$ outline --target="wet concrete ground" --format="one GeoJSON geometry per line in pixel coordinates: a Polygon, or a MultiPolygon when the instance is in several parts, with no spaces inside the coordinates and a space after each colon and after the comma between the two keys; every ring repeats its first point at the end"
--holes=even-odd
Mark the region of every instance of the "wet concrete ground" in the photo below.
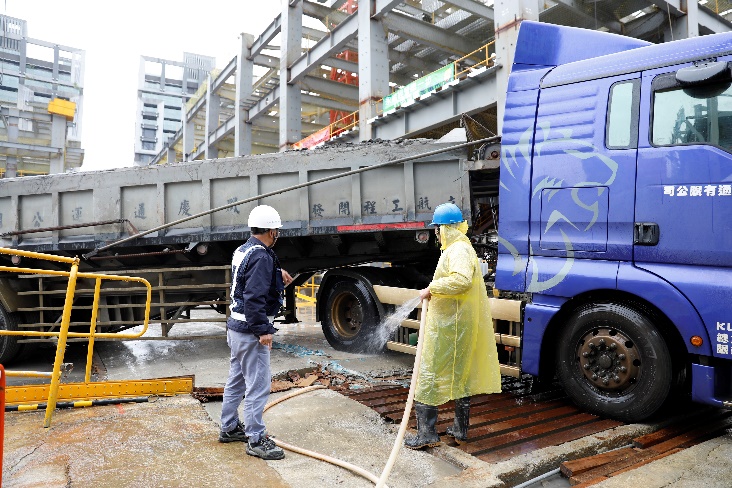
{"type": "MultiPolygon", "coordinates": [[[[43,413],[7,413],[2,486],[49,488],[82,484],[93,486],[216,486],[367,487],[373,484],[338,467],[288,452],[285,460],[265,462],[245,455],[243,443],[223,444],[217,443],[220,402],[200,403],[187,396],[160,399],[155,403],[56,411],[52,429],[41,428],[43,413]]],[[[388,425],[372,410],[333,391],[321,390],[294,398],[272,408],[264,417],[271,433],[289,443],[344,459],[378,475],[386,462],[396,435],[396,426],[388,425]]],[[[557,467],[559,462],[615,448],[654,428],[650,425],[633,424],[503,462],[490,465],[445,445],[426,453],[402,449],[390,480],[390,486],[511,487],[557,467]]],[[[195,374],[197,386],[223,386],[227,375],[229,353],[222,324],[201,322],[174,326],[170,336],[207,335],[211,338],[192,341],[159,340],[97,343],[95,362],[96,380],[138,379],[195,374]]],[[[379,355],[352,354],[335,351],[327,344],[318,324],[301,312],[302,324],[281,325],[272,354],[272,374],[323,366],[375,381],[385,377],[403,377],[411,370],[414,357],[392,352],[379,355]]],[[[692,463],[714,462],[713,476],[708,476],[704,488],[728,487],[732,468],[732,439],[727,435],[666,458],[662,473],[653,471],[657,462],[623,475],[632,486],[694,486],[701,473],[692,463]],[[665,484],[650,482],[662,478],[665,484]],[[677,463],[673,459],[686,453],[677,463]]],[[[87,346],[77,343],[68,346],[65,362],[74,362],[74,370],[67,374],[65,381],[83,381],[87,346]]],[[[15,366],[19,370],[50,370],[56,349],[41,348],[35,359],[15,366]]],[[[565,480],[555,478],[532,485],[556,488],[568,485],[565,480]]],[[[211,310],[196,310],[192,317],[204,318],[217,315],[211,310]]],[[[160,336],[160,327],[152,325],[149,335],[160,336]]],[[[614,479],[606,486],[621,486],[614,479]]]]}

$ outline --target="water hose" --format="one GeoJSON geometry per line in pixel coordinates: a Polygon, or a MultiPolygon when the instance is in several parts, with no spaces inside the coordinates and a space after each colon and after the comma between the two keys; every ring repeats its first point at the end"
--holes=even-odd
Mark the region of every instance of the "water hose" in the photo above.
{"type": "MultiPolygon", "coordinates": [[[[407,427],[412,408],[421,357],[428,302],[425,298],[422,302],[422,309],[419,332],[412,377],[405,410],[396,439],[389,458],[379,479],[370,472],[342,460],[294,446],[272,437],[276,445],[285,449],[339,466],[349,470],[375,483],[377,488],[387,488],[386,481],[396,461],[407,427]]],[[[264,409],[265,412],[275,405],[288,399],[314,390],[327,388],[321,384],[301,389],[272,401],[267,404],[264,409]]]]}
{"type": "Polygon", "coordinates": [[[381,488],[385,487],[385,483],[396,461],[408,424],[413,404],[415,387],[417,382],[422,351],[423,341],[428,304],[428,300],[423,298],[419,332],[413,370],[407,401],[397,437],[390,456],[375,488],[381,488]]]}

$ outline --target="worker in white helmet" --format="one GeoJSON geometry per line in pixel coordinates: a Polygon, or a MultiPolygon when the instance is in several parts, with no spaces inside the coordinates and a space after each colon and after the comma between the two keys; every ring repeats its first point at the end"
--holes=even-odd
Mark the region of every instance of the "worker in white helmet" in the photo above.
{"type": "Polygon", "coordinates": [[[272,248],[276,243],[282,223],[278,212],[270,206],[260,204],[251,211],[248,221],[252,236],[235,251],[232,260],[232,274],[230,316],[227,320],[227,342],[231,350],[229,375],[224,390],[219,442],[247,442],[246,454],[269,460],[284,459],[284,452],[268,437],[263,420],[263,411],[271,389],[270,354],[274,332],[273,319],[282,306],[284,287],[292,282],[292,277],[280,267],[279,261],[272,248]],[[239,420],[238,409],[244,396],[244,423],[239,420]]]}

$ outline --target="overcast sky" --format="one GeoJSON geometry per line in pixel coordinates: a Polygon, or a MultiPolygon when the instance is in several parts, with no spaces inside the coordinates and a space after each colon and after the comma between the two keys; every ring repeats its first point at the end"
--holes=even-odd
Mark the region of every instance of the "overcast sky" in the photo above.
{"type": "Polygon", "coordinates": [[[244,32],[258,36],[280,11],[280,0],[145,0],[110,1],[106,0],[3,0],[0,7],[6,15],[26,20],[29,37],[85,50],[84,105],[82,132],[82,147],[85,151],[83,169],[102,169],[132,165],[134,154],[134,132],[137,84],[140,55],[183,61],[183,51],[216,57],[216,68],[223,68],[239,49],[239,33],[244,32]]]}

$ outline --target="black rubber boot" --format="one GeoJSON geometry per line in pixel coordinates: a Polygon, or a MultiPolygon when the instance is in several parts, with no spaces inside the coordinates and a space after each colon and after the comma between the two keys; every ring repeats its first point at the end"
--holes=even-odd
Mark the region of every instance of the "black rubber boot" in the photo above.
{"type": "Polygon", "coordinates": [[[438,407],[415,402],[414,406],[417,418],[417,434],[408,436],[405,440],[405,447],[412,449],[421,449],[427,447],[435,447],[441,443],[436,430],[436,424],[438,413],[438,407]]]}
{"type": "Polygon", "coordinates": [[[469,425],[470,403],[470,397],[460,398],[455,400],[455,417],[453,426],[447,428],[446,433],[449,436],[453,437],[459,445],[460,444],[467,440],[467,434],[469,425]]]}

